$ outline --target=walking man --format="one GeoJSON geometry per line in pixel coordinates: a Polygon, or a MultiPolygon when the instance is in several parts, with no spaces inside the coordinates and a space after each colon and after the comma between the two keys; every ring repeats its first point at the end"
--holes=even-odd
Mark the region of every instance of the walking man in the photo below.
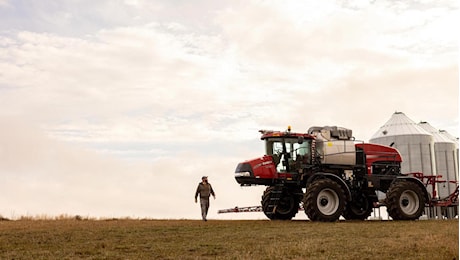
{"type": "Polygon", "coordinates": [[[206,219],[209,207],[209,198],[211,194],[215,200],[216,197],[212,187],[210,183],[208,183],[208,179],[206,175],[202,177],[202,182],[199,183],[195,194],[195,203],[197,203],[197,198],[199,193],[200,197],[201,211],[203,221],[207,221],[207,219],[206,219]]]}

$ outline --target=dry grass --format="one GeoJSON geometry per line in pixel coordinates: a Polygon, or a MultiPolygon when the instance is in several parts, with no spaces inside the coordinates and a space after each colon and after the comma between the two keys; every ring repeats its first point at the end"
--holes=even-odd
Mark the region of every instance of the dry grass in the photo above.
{"type": "Polygon", "coordinates": [[[233,221],[213,220],[206,222],[191,220],[83,220],[60,218],[56,220],[32,220],[0,221],[0,259],[159,259],[459,259],[458,234],[458,220],[401,222],[395,221],[377,221],[320,223],[304,221],[271,221],[255,220],[233,221]]]}

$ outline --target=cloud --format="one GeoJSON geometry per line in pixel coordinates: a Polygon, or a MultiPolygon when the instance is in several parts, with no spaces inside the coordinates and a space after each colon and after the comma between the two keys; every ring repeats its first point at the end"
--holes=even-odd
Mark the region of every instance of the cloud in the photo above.
{"type": "Polygon", "coordinates": [[[9,0],[0,0],[0,8],[5,7],[9,7],[10,5],[9,0]]]}
{"type": "Polygon", "coordinates": [[[233,171],[236,164],[235,157],[222,156],[218,154],[205,156],[199,153],[181,152],[170,157],[159,158],[153,162],[127,162],[80,147],[71,146],[48,138],[36,127],[10,118],[2,118],[2,134],[0,138],[0,171],[5,178],[0,185],[2,191],[0,212],[4,216],[11,213],[11,217],[45,215],[50,216],[64,214],[97,217],[124,217],[183,218],[199,218],[199,206],[193,203],[193,198],[196,187],[202,175],[209,175],[219,199],[213,202],[213,211],[209,216],[223,218],[232,216],[216,216],[217,209],[231,207],[251,202],[258,204],[259,194],[255,195],[253,190],[242,191],[233,179],[233,171]]]}
{"type": "Polygon", "coordinates": [[[80,134],[79,138],[92,137],[94,142],[102,137],[120,139],[126,134],[136,139],[136,131],[142,139],[156,134],[157,139],[206,138],[205,136],[215,136],[217,132],[210,130],[217,127],[220,137],[232,136],[224,132],[229,130],[241,132],[240,126],[244,129],[256,127],[256,123],[251,122],[254,115],[263,114],[263,109],[270,106],[269,101],[276,101],[277,95],[270,89],[261,94],[258,89],[247,88],[244,84],[244,76],[239,75],[238,66],[232,63],[230,54],[220,54],[219,37],[202,35],[198,37],[187,33],[179,35],[168,33],[164,27],[153,25],[148,25],[141,28],[118,28],[110,31],[102,30],[96,41],[25,32],[19,33],[16,39],[9,37],[8,51],[3,59],[16,61],[1,64],[4,73],[0,81],[6,86],[13,84],[22,87],[4,91],[3,100],[11,108],[3,113],[10,114],[34,114],[34,120],[40,121],[57,120],[61,123],[46,124],[47,128],[62,132],[92,132],[88,134],[80,134]],[[182,125],[188,125],[189,130],[184,133],[182,125]],[[254,109],[244,111],[246,107],[255,105],[254,109]]]}
{"type": "MultiPolygon", "coordinates": [[[[366,141],[379,129],[375,127],[383,125],[395,111],[402,111],[416,122],[423,121],[431,122],[438,129],[447,129],[451,132],[456,132],[458,125],[458,78],[455,73],[459,70],[457,66],[440,68],[412,69],[387,69],[385,75],[377,74],[371,71],[362,70],[343,79],[342,84],[334,88],[316,93],[310,96],[312,102],[304,105],[303,111],[315,106],[322,109],[315,110],[315,116],[308,119],[311,125],[325,125],[338,124],[354,130],[354,135],[357,139],[366,141]],[[451,118],[452,121],[439,120],[443,117],[451,118]]],[[[299,115],[295,121],[301,121],[303,117],[299,115]]]]}

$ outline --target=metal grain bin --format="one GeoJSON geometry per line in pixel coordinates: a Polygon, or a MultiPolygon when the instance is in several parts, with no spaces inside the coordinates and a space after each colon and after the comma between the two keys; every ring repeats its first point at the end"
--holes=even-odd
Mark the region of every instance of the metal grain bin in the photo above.
{"type": "Polygon", "coordinates": [[[442,179],[448,181],[445,183],[440,183],[437,185],[438,195],[441,198],[447,197],[447,196],[455,191],[456,187],[456,183],[448,182],[457,180],[457,159],[456,161],[458,145],[451,139],[426,122],[420,122],[419,124],[423,129],[432,134],[434,142],[434,150],[436,169],[436,175],[442,175],[442,179]]]}
{"type": "Polygon", "coordinates": [[[426,175],[432,175],[436,173],[434,159],[434,144],[433,135],[429,133],[418,125],[403,113],[401,112],[395,112],[392,116],[372,137],[368,142],[395,147],[401,153],[403,160],[401,167],[401,173],[422,172],[426,175]]]}

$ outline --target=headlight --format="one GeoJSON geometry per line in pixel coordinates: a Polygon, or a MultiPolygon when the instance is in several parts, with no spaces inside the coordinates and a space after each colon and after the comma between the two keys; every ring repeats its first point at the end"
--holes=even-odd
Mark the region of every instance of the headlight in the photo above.
{"type": "Polygon", "coordinates": [[[246,171],[244,172],[237,172],[235,173],[235,177],[250,177],[250,172],[246,171]]]}

